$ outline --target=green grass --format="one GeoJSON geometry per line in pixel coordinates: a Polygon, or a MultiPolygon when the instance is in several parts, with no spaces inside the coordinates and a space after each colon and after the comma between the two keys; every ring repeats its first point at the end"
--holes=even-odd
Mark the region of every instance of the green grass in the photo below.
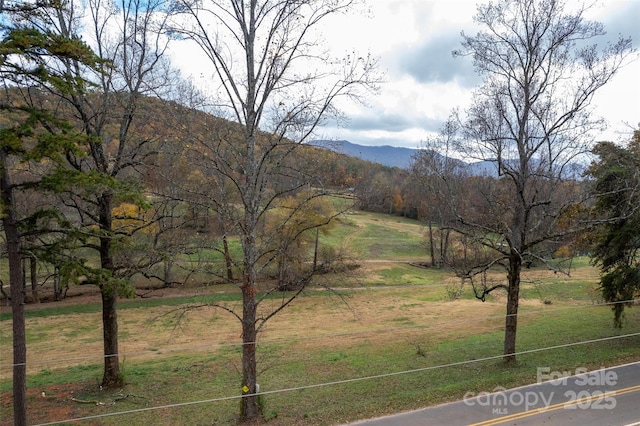
{"type": "MultiPolygon", "coordinates": [[[[241,300],[241,295],[239,292],[229,293],[218,293],[212,294],[203,294],[195,296],[172,297],[168,298],[140,299],[120,299],[118,306],[119,310],[161,307],[174,307],[191,304],[213,304],[219,302],[237,302],[241,300]]],[[[34,318],[45,318],[55,316],[75,314],[89,314],[101,312],[101,304],[92,304],[68,305],[57,306],[53,303],[51,307],[44,305],[40,308],[27,310],[25,312],[25,318],[29,319],[34,318]]],[[[307,297],[329,297],[330,295],[325,292],[309,292],[307,297]]],[[[11,319],[11,311],[0,314],[0,321],[6,321],[11,319]]],[[[282,293],[276,293],[268,296],[267,299],[277,299],[282,298],[282,293]]]]}
{"type": "MultiPolygon", "coordinates": [[[[520,355],[518,364],[508,368],[499,361],[502,335],[500,331],[478,334],[436,342],[430,340],[430,327],[417,327],[400,339],[393,333],[381,340],[377,335],[375,345],[366,337],[345,336],[340,343],[341,349],[329,347],[308,351],[298,343],[261,346],[260,353],[270,359],[269,368],[258,377],[262,390],[268,392],[280,389],[301,388],[285,392],[265,395],[266,412],[283,422],[298,421],[308,424],[333,424],[337,421],[349,421],[461,398],[468,391],[490,391],[499,386],[509,387],[535,381],[537,367],[549,367],[555,370],[572,370],[579,366],[593,368],[637,358],[640,351],[640,337],[581,345],[520,355]],[[307,386],[359,378],[363,380],[311,388],[307,386]],[[456,363],[483,358],[492,359],[461,364],[456,363]],[[365,379],[386,373],[387,377],[365,379]]],[[[123,361],[123,371],[127,381],[126,393],[134,396],[109,406],[95,407],[80,405],[81,413],[87,415],[192,401],[203,401],[237,395],[238,377],[233,365],[238,362],[237,348],[227,348],[213,353],[188,353],[164,356],[139,362],[123,361]]],[[[599,307],[586,310],[557,310],[541,315],[519,329],[519,349],[523,351],[620,334],[640,331],[640,316],[637,310],[630,311],[627,328],[621,331],[611,328],[610,309],[599,307]]],[[[181,408],[143,413],[106,418],[99,424],[172,424],[188,415],[193,424],[234,424],[237,405],[232,401],[209,402],[181,408]]],[[[57,383],[85,383],[76,399],[110,401],[114,399],[115,391],[101,391],[90,385],[97,382],[101,372],[100,366],[94,364],[61,370],[44,370],[29,377],[28,386],[40,390],[57,383]]],[[[6,392],[11,386],[3,382],[0,390],[6,392]]]]}
{"type": "Polygon", "coordinates": [[[561,280],[553,282],[545,282],[522,286],[522,296],[526,298],[536,298],[542,301],[547,301],[553,303],[574,301],[581,302],[589,302],[594,300],[597,284],[591,281],[583,280],[561,280]]]}
{"type": "MultiPolygon", "coordinates": [[[[212,303],[222,301],[237,301],[241,299],[241,295],[234,293],[219,293],[215,294],[206,294],[195,296],[189,296],[169,298],[141,299],[129,300],[125,299],[121,299],[118,306],[120,310],[143,308],[150,308],[160,306],[177,306],[192,303],[212,303]]],[[[38,309],[25,310],[25,318],[46,318],[52,316],[75,314],[88,314],[101,312],[101,304],[95,303],[94,304],[70,305],[57,306],[53,303],[52,306],[44,306],[38,309]]],[[[0,321],[10,320],[11,316],[10,312],[0,313],[0,321]]]]}
{"type": "MultiPolygon", "coordinates": [[[[344,319],[333,331],[335,336],[307,338],[316,334],[312,324],[298,330],[301,337],[262,343],[259,348],[259,382],[264,393],[265,414],[273,425],[305,424],[314,425],[333,424],[382,415],[462,398],[467,391],[479,392],[535,382],[537,367],[549,367],[553,370],[572,370],[578,367],[594,368],[640,359],[640,336],[568,346],[575,343],[640,332],[640,309],[628,309],[625,329],[613,329],[610,308],[590,306],[595,300],[597,283],[591,274],[551,277],[522,283],[517,350],[527,352],[519,355],[515,366],[501,364],[504,318],[494,310],[503,303],[504,293],[497,292],[484,303],[474,301],[471,289],[466,285],[458,301],[449,301],[448,290],[459,282],[446,270],[413,267],[404,261],[426,258],[419,222],[382,215],[358,213],[342,218],[331,235],[322,237],[322,243],[336,247],[346,242],[361,260],[382,259],[392,262],[371,263],[371,272],[359,278],[357,287],[342,293],[347,303],[369,307],[382,319],[361,325],[370,332],[347,332],[339,327],[360,325],[359,312],[346,306],[332,292],[308,291],[305,296],[314,303],[289,307],[293,324],[327,312],[344,319]],[[447,312],[459,309],[460,317],[422,317],[437,307],[447,312]]],[[[55,363],[42,363],[42,368],[28,376],[29,402],[31,417],[41,421],[56,420],[51,410],[64,408],[64,419],[200,401],[206,402],[95,419],[95,425],[172,424],[232,424],[236,423],[240,390],[240,345],[213,345],[205,350],[164,351],[159,343],[140,356],[123,357],[121,369],[127,385],[121,390],[100,390],[97,386],[103,367],[92,359],[67,368],[57,368],[55,363]],[[76,403],[68,399],[70,389],[77,400],[100,401],[106,405],[76,403]]],[[[52,336],[77,342],[100,339],[100,330],[89,330],[83,319],[100,313],[100,304],[61,306],[51,305],[25,311],[29,322],[28,341],[42,343],[52,336]],[[55,330],[46,320],[61,316],[69,317],[70,329],[55,330]]],[[[240,301],[240,294],[231,286],[216,286],[214,294],[170,298],[121,300],[120,310],[172,308],[190,304],[240,301]]],[[[0,338],[4,345],[9,337],[11,313],[0,314],[0,338]]],[[[148,327],[141,327],[141,333],[153,333],[173,326],[167,317],[148,327]]],[[[212,316],[207,324],[208,335],[215,336],[222,317],[212,316]]],[[[5,397],[12,387],[3,365],[0,388],[5,397]]],[[[572,263],[581,272],[592,271],[587,259],[581,257],[572,263]]],[[[0,405],[0,419],[10,418],[10,404],[0,405]]],[[[123,314],[122,324],[136,325],[123,314]]],[[[129,330],[121,338],[134,339],[129,330]]]]}
{"type": "Polygon", "coordinates": [[[426,253],[422,236],[422,225],[417,221],[404,218],[396,218],[380,214],[359,213],[355,215],[348,215],[338,220],[339,226],[335,227],[329,235],[321,237],[321,243],[336,247],[346,243],[356,256],[363,259],[393,259],[400,260],[405,259],[426,258],[426,253]]]}
{"type": "Polygon", "coordinates": [[[424,268],[420,268],[407,263],[391,263],[387,264],[379,264],[376,273],[362,278],[362,285],[380,286],[433,285],[439,285],[450,278],[450,272],[440,269],[424,268]]]}

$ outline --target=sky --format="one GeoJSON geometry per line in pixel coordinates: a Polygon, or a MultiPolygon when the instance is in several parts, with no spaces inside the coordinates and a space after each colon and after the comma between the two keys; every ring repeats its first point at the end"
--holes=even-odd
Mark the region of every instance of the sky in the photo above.
{"type": "MultiPolygon", "coordinates": [[[[472,19],[476,9],[476,0],[368,0],[358,13],[328,19],[322,31],[325,42],[338,55],[354,50],[362,54],[368,53],[379,58],[381,71],[386,75],[377,95],[368,98],[367,105],[347,104],[340,106],[349,120],[339,127],[330,123],[317,130],[316,138],[346,140],[356,144],[374,146],[387,145],[417,149],[424,140],[436,135],[453,108],[464,109],[471,99],[472,91],[482,82],[474,71],[471,58],[452,56],[451,51],[460,48],[461,31],[473,36],[479,29],[472,19]]],[[[599,140],[623,141],[629,139],[630,131],[629,125],[637,127],[640,122],[640,59],[636,53],[636,59],[621,69],[614,79],[599,91],[593,103],[597,112],[607,120],[610,128],[595,137],[599,140]]],[[[632,37],[635,49],[640,48],[640,0],[602,0],[591,10],[590,18],[604,23],[608,35],[595,41],[600,44],[617,38],[618,34],[632,37]]]]}

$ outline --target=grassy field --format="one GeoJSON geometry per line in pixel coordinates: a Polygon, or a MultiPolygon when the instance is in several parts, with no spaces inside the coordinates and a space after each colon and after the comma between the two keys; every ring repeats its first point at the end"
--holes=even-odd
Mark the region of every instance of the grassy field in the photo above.
{"type": "MultiPolygon", "coordinates": [[[[474,299],[470,288],[464,287],[458,299],[451,299],[460,282],[446,271],[414,267],[410,262],[426,260],[420,223],[382,215],[358,213],[346,216],[325,243],[347,245],[362,266],[349,278],[333,277],[334,293],[312,287],[287,310],[272,319],[260,337],[259,364],[265,416],[272,425],[311,425],[338,424],[462,398],[467,391],[490,391],[499,386],[508,387],[536,381],[537,367],[569,371],[579,367],[595,368],[640,359],[640,318],[638,308],[628,309],[624,329],[613,329],[611,311],[597,296],[598,273],[581,258],[569,278],[533,268],[524,272],[518,336],[518,364],[507,367],[501,363],[505,302],[503,294],[492,296],[483,303],[474,299]]],[[[236,423],[240,390],[240,327],[238,321],[220,309],[205,307],[188,310],[184,307],[217,303],[232,308],[240,305],[240,297],[231,286],[207,286],[162,293],[156,297],[120,301],[120,344],[126,387],[116,390],[101,390],[97,385],[103,370],[99,296],[89,294],[64,302],[27,308],[29,423],[36,424],[100,415],[81,422],[90,425],[203,425],[236,423]]],[[[0,312],[0,425],[11,424],[11,315],[5,306],[0,312]]],[[[265,300],[265,310],[279,304],[277,299],[265,300]]]]}

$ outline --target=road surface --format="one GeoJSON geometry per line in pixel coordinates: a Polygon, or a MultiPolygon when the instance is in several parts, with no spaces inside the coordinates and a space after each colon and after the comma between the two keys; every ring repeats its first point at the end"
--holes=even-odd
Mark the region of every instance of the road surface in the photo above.
{"type": "Polygon", "coordinates": [[[538,383],[508,390],[496,389],[491,393],[474,394],[469,391],[461,401],[380,418],[351,423],[354,426],[443,426],[470,425],[477,426],[500,425],[537,425],[626,426],[640,426],[640,362],[585,373],[583,369],[561,372],[543,368],[538,369],[538,383]]]}

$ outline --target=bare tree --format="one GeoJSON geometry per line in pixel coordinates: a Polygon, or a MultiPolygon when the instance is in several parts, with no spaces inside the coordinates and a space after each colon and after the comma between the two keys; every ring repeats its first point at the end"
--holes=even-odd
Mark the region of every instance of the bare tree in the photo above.
{"type": "Polygon", "coordinates": [[[484,77],[484,84],[475,91],[472,104],[458,119],[461,130],[453,145],[464,159],[491,162],[499,178],[486,180],[477,190],[475,207],[469,210],[450,204],[456,219],[453,229],[490,250],[494,254],[475,269],[479,273],[498,264],[506,269],[506,283],[484,287],[479,297],[499,288],[507,288],[507,303],[504,344],[504,361],[515,361],[517,321],[521,270],[528,262],[538,261],[557,269],[550,260],[560,240],[575,230],[583,197],[574,166],[584,159],[583,155],[591,148],[593,131],[602,128],[603,122],[592,114],[591,103],[595,93],[611,80],[632,52],[630,39],[623,38],[602,48],[587,42],[604,34],[603,24],[586,20],[587,5],[571,11],[562,0],[501,0],[478,6],[474,20],[484,28],[474,36],[463,34],[462,50],[454,53],[472,56],[477,72],[484,77]]]}
{"type": "MultiPolygon", "coordinates": [[[[274,287],[259,295],[259,276],[266,266],[276,260],[271,249],[280,227],[269,227],[270,233],[265,233],[264,221],[271,210],[278,207],[279,198],[295,195],[304,189],[313,188],[299,205],[326,194],[319,181],[313,179],[314,164],[298,164],[291,158],[296,149],[329,114],[336,112],[335,103],[340,98],[358,99],[375,85],[375,62],[366,56],[351,55],[341,60],[333,60],[327,52],[322,50],[317,27],[331,15],[346,12],[354,5],[355,1],[314,0],[252,1],[224,0],[186,1],[178,1],[176,8],[183,12],[176,30],[197,43],[210,62],[215,78],[209,82],[219,95],[220,111],[239,125],[238,130],[223,136],[213,134],[209,140],[201,141],[200,151],[207,156],[209,167],[221,191],[232,190],[234,203],[225,202],[221,192],[209,200],[218,213],[223,215],[239,236],[243,253],[240,287],[243,301],[242,313],[235,314],[242,324],[243,349],[242,358],[242,404],[241,417],[246,420],[258,418],[260,414],[256,383],[256,356],[257,334],[262,324],[292,301],[298,292],[272,312],[261,313],[258,309],[260,302],[274,287]]],[[[283,226],[296,215],[284,217],[283,226]]]]}
{"type": "Polygon", "coordinates": [[[449,246],[451,230],[449,226],[455,219],[448,210],[441,207],[449,202],[448,197],[455,193],[459,200],[466,200],[464,189],[468,181],[467,171],[463,162],[451,156],[453,149],[452,145],[458,129],[454,120],[448,120],[442,128],[438,137],[423,142],[421,149],[416,151],[411,160],[411,178],[421,193],[419,213],[419,218],[427,223],[427,234],[426,238],[431,259],[431,266],[442,266],[449,263],[447,254],[449,250],[449,246]]]}

